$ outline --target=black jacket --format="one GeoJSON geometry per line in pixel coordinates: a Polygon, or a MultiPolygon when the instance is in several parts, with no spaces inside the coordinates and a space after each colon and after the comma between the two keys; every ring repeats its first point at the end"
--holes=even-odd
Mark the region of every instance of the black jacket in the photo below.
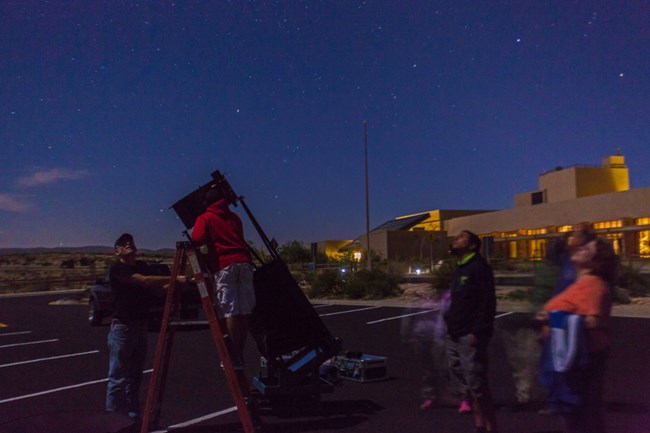
{"type": "Polygon", "coordinates": [[[480,254],[476,253],[463,259],[459,262],[451,283],[451,304],[444,316],[450,337],[457,338],[471,333],[480,336],[488,336],[492,335],[496,310],[496,299],[493,272],[490,266],[480,254]]]}

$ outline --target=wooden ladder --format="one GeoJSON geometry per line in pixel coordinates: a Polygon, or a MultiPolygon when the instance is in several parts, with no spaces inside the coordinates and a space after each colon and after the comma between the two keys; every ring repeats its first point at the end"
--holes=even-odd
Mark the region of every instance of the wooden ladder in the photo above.
{"type": "Polygon", "coordinates": [[[180,303],[176,294],[176,285],[179,274],[183,273],[188,261],[192,269],[193,279],[197,286],[207,321],[223,367],[231,394],[237,407],[239,417],[245,433],[255,433],[255,428],[245,399],[249,394],[249,385],[243,371],[234,369],[225,330],[222,322],[218,318],[214,308],[212,299],[213,285],[203,257],[190,242],[177,242],[176,251],[160,329],[158,337],[151,378],[149,384],[140,433],[148,433],[150,424],[158,422],[161,409],[175,331],[184,328],[189,331],[194,327],[205,328],[205,322],[201,327],[197,321],[190,321],[186,322],[177,320],[179,316],[180,303]]]}

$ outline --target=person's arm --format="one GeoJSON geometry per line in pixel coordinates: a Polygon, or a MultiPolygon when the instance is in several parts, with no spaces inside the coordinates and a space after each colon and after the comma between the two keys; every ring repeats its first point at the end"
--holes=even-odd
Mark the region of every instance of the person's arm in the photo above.
{"type": "Polygon", "coordinates": [[[196,221],[191,233],[191,238],[192,242],[200,244],[205,242],[207,239],[207,229],[205,221],[200,215],[196,221]]]}
{"type": "MultiPolygon", "coordinates": [[[[153,294],[157,296],[161,296],[165,294],[167,289],[170,287],[170,276],[156,276],[144,275],[136,273],[136,274],[131,275],[132,282],[148,290],[153,294]]],[[[186,284],[186,276],[182,275],[179,275],[176,280],[179,284],[186,284]]]]}
{"type": "Polygon", "coordinates": [[[604,323],[604,321],[602,317],[595,315],[587,315],[589,316],[584,316],[584,320],[583,321],[585,329],[595,329],[603,327],[604,323]]]}
{"type": "Polygon", "coordinates": [[[471,345],[475,344],[477,339],[476,335],[483,334],[492,327],[496,308],[494,296],[493,274],[488,267],[480,267],[472,272],[466,282],[466,290],[472,293],[473,311],[473,322],[470,328],[469,341],[471,345]]]}

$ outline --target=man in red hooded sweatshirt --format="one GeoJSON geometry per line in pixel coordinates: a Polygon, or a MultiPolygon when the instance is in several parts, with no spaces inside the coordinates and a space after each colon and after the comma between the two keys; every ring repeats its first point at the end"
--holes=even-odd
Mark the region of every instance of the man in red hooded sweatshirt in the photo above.
{"type": "Polygon", "coordinates": [[[206,211],[198,217],[191,233],[192,242],[209,244],[213,251],[209,265],[215,276],[217,303],[220,308],[220,317],[225,318],[226,327],[232,343],[232,356],[234,368],[238,370],[243,370],[243,353],[249,328],[248,320],[255,304],[255,297],[253,285],[253,271],[251,255],[243,234],[243,229],[241,219],[229,209],[229,204],[225,197],[214,189],[210,189],[206,194],[204,203],[207,207],[206,211]]]}

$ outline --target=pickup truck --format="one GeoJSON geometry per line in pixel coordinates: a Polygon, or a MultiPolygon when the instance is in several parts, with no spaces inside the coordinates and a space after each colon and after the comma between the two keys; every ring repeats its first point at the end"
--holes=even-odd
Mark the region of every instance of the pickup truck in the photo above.
{"type": "MultiPolygon", "coordinates": [[[[91,286],[88,304],[88,321],[91,326],[100,326],[105,318],[112,316],[114,307],[114,297],[110,283],[110,270],[107,270],[105,277],[103,279],[99,279],[91,286]]],[[[202,306],[200,296],[194,282],[190,282],[191,287],[187,290],[181,291],[181,309],[180,311],[182,319],[197,319],[202,306]]],[[[150,329],[154,330],[159,328],[163,313],[165,301],[165,296],[159,297],[152,295],[151,309],[149,314],[150,322],[150,329]]],[[[171,274],[169,266],[165,264],[156,262],[147,262],[152,275],[163,276],[170,276],[171,274]]]]}

